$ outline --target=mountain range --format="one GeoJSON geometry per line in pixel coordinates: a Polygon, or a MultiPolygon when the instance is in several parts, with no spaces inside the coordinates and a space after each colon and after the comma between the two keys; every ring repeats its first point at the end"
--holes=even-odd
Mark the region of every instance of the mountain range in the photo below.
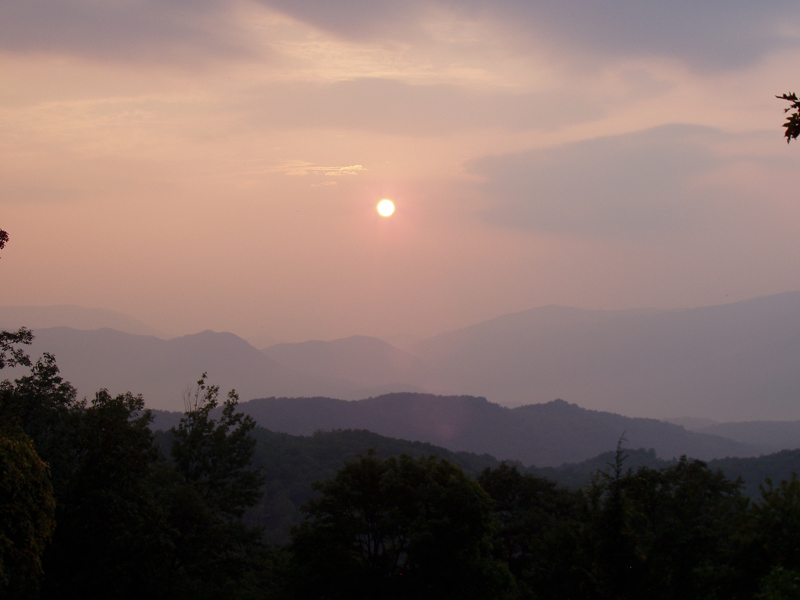
{"type": "MultiPolygon", "coordinates": [[[[680,426],[653,419],[631,418],[611,413],[588,410],[562,400],[514,408],[503,407],[481,398],[469,396],[441,396],[413,393],[395,393],[353,402],[327,398],[271,398],[254,400],[240,404],[241,411],[252,416],[259,425],[271,431],[297,435],[309,435],[322,430],[363,429],[389,437],[434,444],[449,450],[491,455],[499,460],[510,460],[539,467],[581,462],[611,449],[624,437],[626,446],[633,448],[653,448],[660,458],[669,459],[685,454],[703,460],[733,456],[745,457],[759,454],[769,449],[759,445],[742,443],[707,433],[691,432],[680,426]]],[[[165,429],[175,424],[181,415],[173,413],[159,413],[153,427],[165,429]]]]}
{"type": "MultiPolygon", "coordinates": [[[[204,332],[170,340],[118,330],[90,329],[87,325],[122,321],[113,315],[91,311],[95,320],[79,319],[80,311],[55,306],[50,314],[41,306],[29,315],[45,325],[71,316],[73,328],[37,328],[33,354],[54,351],[65,376],[89,396],[101,386],[115,393],[129,390],[143,393],[151,407],[169,410],[181,409],[183,390],[204,372],[223,388],[236,387],[243,400],[267,397],[323,396],[340,399],[359,399],[391,392],[409,392],[479,396],[505,406],[527,406],[560,398],[587,408],[649,418],[695,417],[721,422],[800,420],[800,292],[791,292],[732,304],[691,309],[598,311],[549,306],[504,316],[429,338],[402,350],[374,337],[358,336],[343,339],[272,345],[260,351],[231,333],[204,332]]],[[[0,323],[12,329],[25,314],[21,307],[0,308],[0,323]],[[1,320],[10,311],[16,319],[1,320]]]]}
{"type": "Polygon", "coordinates": [[[73,305],[57,305],[53,306],[0,306],[0,330],[15,330],[22,326],[35,330],[56,327],[67,327],[79,330],[96,330],[102,328],[109,328],[122,332],[137,335],[147,335],[163,338],[168,337],[139,320],[128,315],[102,308],[89,308],[73,305]]]}
{"type": "Polygon", "coordinates": [[[793,292],[725,305],[681,310],[646,310],[592,311],[556,306],[545,307],[505,316],[437,336],[413,346],[412,352],[449,381],[458,383],[460,392],[483,396],[505,405],[521,405],[561,398],[589,407],[631,415],[665,418],[689,415],[728,421],[751,420],[784,420],[800,418],[800,292],[793,292]]]}

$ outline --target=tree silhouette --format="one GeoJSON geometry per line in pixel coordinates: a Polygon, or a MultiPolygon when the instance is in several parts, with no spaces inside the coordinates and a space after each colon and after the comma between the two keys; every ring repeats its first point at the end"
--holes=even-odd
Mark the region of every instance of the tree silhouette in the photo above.
{"type": "Polygon", "coordinates": [[[435,599],[503,598],[510,580],[506,571],[491,559],[491,498],[452,463],[432,456],[415,458],[405,455],[384,460],[371,453],[343,465],[334,478],[314,484],[314,488],[320,495],[307,503],[303,509],[307,520],[293,530],[291,548],[296,584],[296,597],[311,600],[345,598],[383,599],[400,598],[435,599]]]}
{"type": "Polygon", "coordinates": [[[800,136],[800,100],[795,93],[785,94],[775,97],[787,101],[791,103],[789,107],[783,111],[789,114],[786,121],[783,126],[786,130],[784,134],[788,143],[800,136]]]}

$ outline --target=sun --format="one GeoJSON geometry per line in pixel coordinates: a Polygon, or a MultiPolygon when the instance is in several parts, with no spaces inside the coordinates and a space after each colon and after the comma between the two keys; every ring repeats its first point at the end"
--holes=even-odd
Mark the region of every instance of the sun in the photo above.
{"type": "Polygon", "coordinates": [[[394,213],[395,209],[395,205],[391,200],[387,199],[382,199],[377,206],[377,210],[380,215],[384,217],[389,217],[394,213]]]}

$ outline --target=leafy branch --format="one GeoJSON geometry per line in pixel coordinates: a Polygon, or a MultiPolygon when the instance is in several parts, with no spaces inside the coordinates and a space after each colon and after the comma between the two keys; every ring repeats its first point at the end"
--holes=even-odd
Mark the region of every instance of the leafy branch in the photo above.
{"type": "Polygon", "coordinates": [[[796,139],[800,136],[800,100],[796,93],[784,94],[780,96],[776,96],[776,98],[785,100],[791,103],[789,107],[785,108],[784,112],[789,114],[786,121],[783,126],[786,130],[784,134],[787,139],[788,144],[791,140],[796,139]]]}

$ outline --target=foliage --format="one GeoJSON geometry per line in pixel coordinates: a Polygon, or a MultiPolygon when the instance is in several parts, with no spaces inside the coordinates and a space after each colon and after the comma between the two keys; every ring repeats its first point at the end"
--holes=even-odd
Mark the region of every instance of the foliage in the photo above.
{"type": "Polygon", "coordinates": [[[759,600],[795,600],[800,597],[800,570],[788,569],[779,566],[773,568],[767,576],[762,580],[762,589],[760,593],[755,596],[759,600]]]}
{"type": "Polygon", "coordinates": [[[68,476],[62,478],[57,489],[57,527],[51,547],[45,557],[47,577],[45,591],[49,596],[58,597],[59,590],[70,589],[83,598],[131,598],[151,592],[152,582],[147,580],[157,569],[157,559],[164,554],[164,524],[159,508],[155,503],[148,480],[159,455],[152,444],[152,434],[148,427],[151,418],[141,397],[128,393],[113,397],[105,390],[100,390],[88,406],[80,403],[73,407],[71,437],[73,455],[68,476]],[[92,576],[86,574],[86,564],[92,567],[92,576]]]}
{"type": "Polygon", "coordinates": [[[786,137],[788,143],[800,136],[800,100],[795,93],[784,94],[775,97],[790,102],[790,106],[783,111],[786,113],[790,113],[786,121],[783,126],[785,130],[784,136],[786,137]]]}
{"type": "Polygon", "coordinates": [[[745,512],[747,501],[740,493],[741,482],[727,480],[721,471],[711,471],[703,461],[682,458],[674,465],[658,470],[645,467],[622,473],[622,457],[618,456],[611,470],[601,474],[587,492],[591,508],[590,519],[591,533],[587,538],[594,557],[593,577],[603,598],[707,598],[727,590],[723,595],[733,597],[729,592],[732,571],[729,565],[731,558],[729,545],[745,512]]]}
{"type": "Polygon", "coordinates": [[[129,393],[113,396],[103,389],[89,402],[77,400],[75,389],[61,378],[54,357],[46,353],[24,378],[0,384],[0,422],[23,429],[32,440],[39,455],[51,463],[57,527],[43,557],[42,598],[61,598],[68,589],[71,595],[89,600],[96,598],[237,598],[266,597],[272,575],[273,550],[262,542],[261,531],[245,526],[236,516],[257,496],[261,480],[248,469],[254,443],[247,434],[252,424],[232,413],[236,402],[227,402],[220,424],[209,419],[202,406],[188,416],[175,435],[183,444],[176,455],[189,462],[172,465],[160,452],[150,428],[152,418],[141,397],[129,393]],[[193,469],[180,470],[188,463],[193,469]]]}
{"type": "Polygon", "coordinates": [[[26,328],[22,327],[15,332],[0,331],[0,368],[20,366],[31,366],[31,362],[29,356],[25,353],[23,349],[14,347],[17,345],[30,345],[33,340],[32,332],[26,328]]]}
{"type": "Polygon", "coordinates": [[[781,481],[777,486],[769,478],[760,487],[761,497],[749,507],[747,523],[741,534],[742,549],[739,567],[748,574],[743,583],[749,592],[753,592],[760,588],[764,597],[781,598],[782,591],[790,588],[800,568],[800,550],[796,541],[800,538],[800,481],[795,473],[790,479],[781,481]]]}
{"type": "MultiPolygon", "coordinates": [[[[567,466],[574,482],[594,468],[592,483],[571,491],[517,465],[360,431],[319,432],[304,438],[259,429],[251,418],[238,413],[235,391],[221,404],[218,388],[200,379],[181,422],[169,432],[151,433],[152,417],[140,396],[99,391],[91,401],[78,399],[75,389],[61,377],[53,355],[44,354],[25,377],[0,383],[0,589],[3,597],[34,597],[42,565],[41,598],[61,598],[65,593],[82,598],[254,599],[259,598],[469,598],[570,599],[681,598],[779,599],[796,597],[800,564],[800,482],[795,475],[775,485],[767,479],[758,501],[750,503],[741,493],[741,483],[697,460],[660,461],[652,451],[617,450],[585,464],[567,466]],[[288,526],[304,517],[283,549],[265,540],[281,540],[288,526]]],[[[715,461],[750,478],[786,471],[799,460],[793,451],[756,459],[715,461]]]]}
{"type": "Polygon", "coordinates": [[[205,372],[193,393],[186,398],[187,410],[179,425],[160,439],[169,445],[173,463],[162,468],[157,481],[158,499],[165,512],[170,528],[177,533],[173,538],[168,560],[169,579],[164,583],[164,592],[168,597],[200,599],[265,597],[273,586],[274,563],[279,560],[274,550],[264,542],[262,529],[248,526],[239,519],[243,513],[261,497],[264,478],[259,469],[251,467],[256,440],[250,435],[256,424],[251,417],[236,412],[238,397],[233,390],[224,403],[218,421],[211,416],[218,404],[219,387],[205,384],[205,372]]]}
{"type": "Polygon", "coordinates": [[[9,240],[9,236],[7,232],[1,229],[0,230],[0,250],[4,249],[5,245],[8,241],[9,240]]]}
{"type": "Polygon", "coordinates": [[[492,499],[496,529],[494,544],[494,555],[505,563],[517,581],[520,596],[527,598],[563,598],[576,597],[586,578],[579,554],[582,507],[581,495],[558,486],[555,482],[529,474],[521,474],[517,467],[504,462],[496,469],[486,468],[476,480],[492,499]]]}
{"type": "Polygon", "coordinates": [[[761,486],[768,479],[776,481],[790,480],[793,472],[800,472],[800,450],[782,450],[782,451],[757,457],[716,459],[708,462],[709,467],[723,471],[731,479],[741,478],[744,484],[742,488],[743,494],[754,501],[762,497],[761,486]]]}
{"type": "Polygon", "coordinates": [[[489,497],[459,469],[447,461],[430,456],[415,459],[407,455],[384,460],[371,453],[344,465],[332,479],[317,483],[314,487],[321,495],[307,503],[303,510],[308,520],[293,530],[291,546],[297,596],[301,598],[499,598],[510,583],[505,571],[490,558],[491,506],[489,497]]]}
{"type": "Polygon", "coordinates": [[[751,512],[756,524],[755,528],[760,532],[762,541],[762,551],[768,554],[772,562],[790,568],[800,568],[800,547],[797,542],[800,537],[800,481],[794,472],[790,479],[781,481],[776,487],[770,478],[760,487],[762,498],[752,506],[751,512]]]}
{"type": "Polygon", "coordinates": [[[211,416],[211,411],[218,405],[219,387],[213,385],[205,386],[205,372],[198,382],[194,397],[188,405],[185,415],[178,426],[170,429],[174,439],[171,450],[176,469],[187,482],[193,485],[207,505],[227,517],[241,517],[245,509],[260,500],[264,477],[259,470],[250,468],[257,441],[249,435],[256,425],[251,416],[235,412],[239,397],[232,389],[224,403],[220,419],[216,422],[211,416]]]}
{"type": "MultiPolygon", "coordinates": [[[[346,430],[317,432],[309,436],[296,436],[273,432],[257,426],[251,434],[258,441],[252,463],[261,469],[266,478],[264,493],[257,503],[244,514],[246,523],[263,527],[268,540],[285,544],[291,526],[302,521],[301,506],[315,495],[311,482],[332,478],[343,464],[372,449],[378,457],[387,458],[405,453],[413,457],[437,455],[459,467],[470,476],[475,476],[487,467],[496,467],[501,463],[489,455],[476,455],[464,452],[454,452],[426,443],[389,438],[364,430],[346,430]]],[[[163,433],[159,441],[166,446],[171,443],[163,433]]]]}
{"type": "MultiPolygon", "coordinates": [[[[597,473],[604,470],[615,461],[616,452],[612,450],[600,454],[594,457],[578,463],[565,463],[558,467],[529,467],[527,471],[537,476],[551,480],[572,490],[577,490],[590,484],[597,473]]],[[[664,460],[657,457],[654,449],[647,449],[641,448],[637,449],[625,448],[625,466],[634,469],[643,466],[655,469],[664,468],[674,464],[675,460],[664,460]]]]}
{"type": "Polygon", "coordinates": [[[0,595],[5,598],[35,597],[42,572],[41,557],[52,535],[55,525],[55,503],[47,466],[36,453],[31,439],[19,430],[12,428],[6,431],[0,429],[0,595]]]}
{"type": "Polygon", "coordinates": [[[13,383],[6,380],[0,383],[0,418],[21,428],[31,438],[40,457],[49,464],[53,483],[56,493],[74,470],[78,450],[74,439],[77,420],[83,405],[78,401],[76,389],[62,378],[53,355],[45,353],[33,366],[29,375],[19,378],[13,383]]]}

